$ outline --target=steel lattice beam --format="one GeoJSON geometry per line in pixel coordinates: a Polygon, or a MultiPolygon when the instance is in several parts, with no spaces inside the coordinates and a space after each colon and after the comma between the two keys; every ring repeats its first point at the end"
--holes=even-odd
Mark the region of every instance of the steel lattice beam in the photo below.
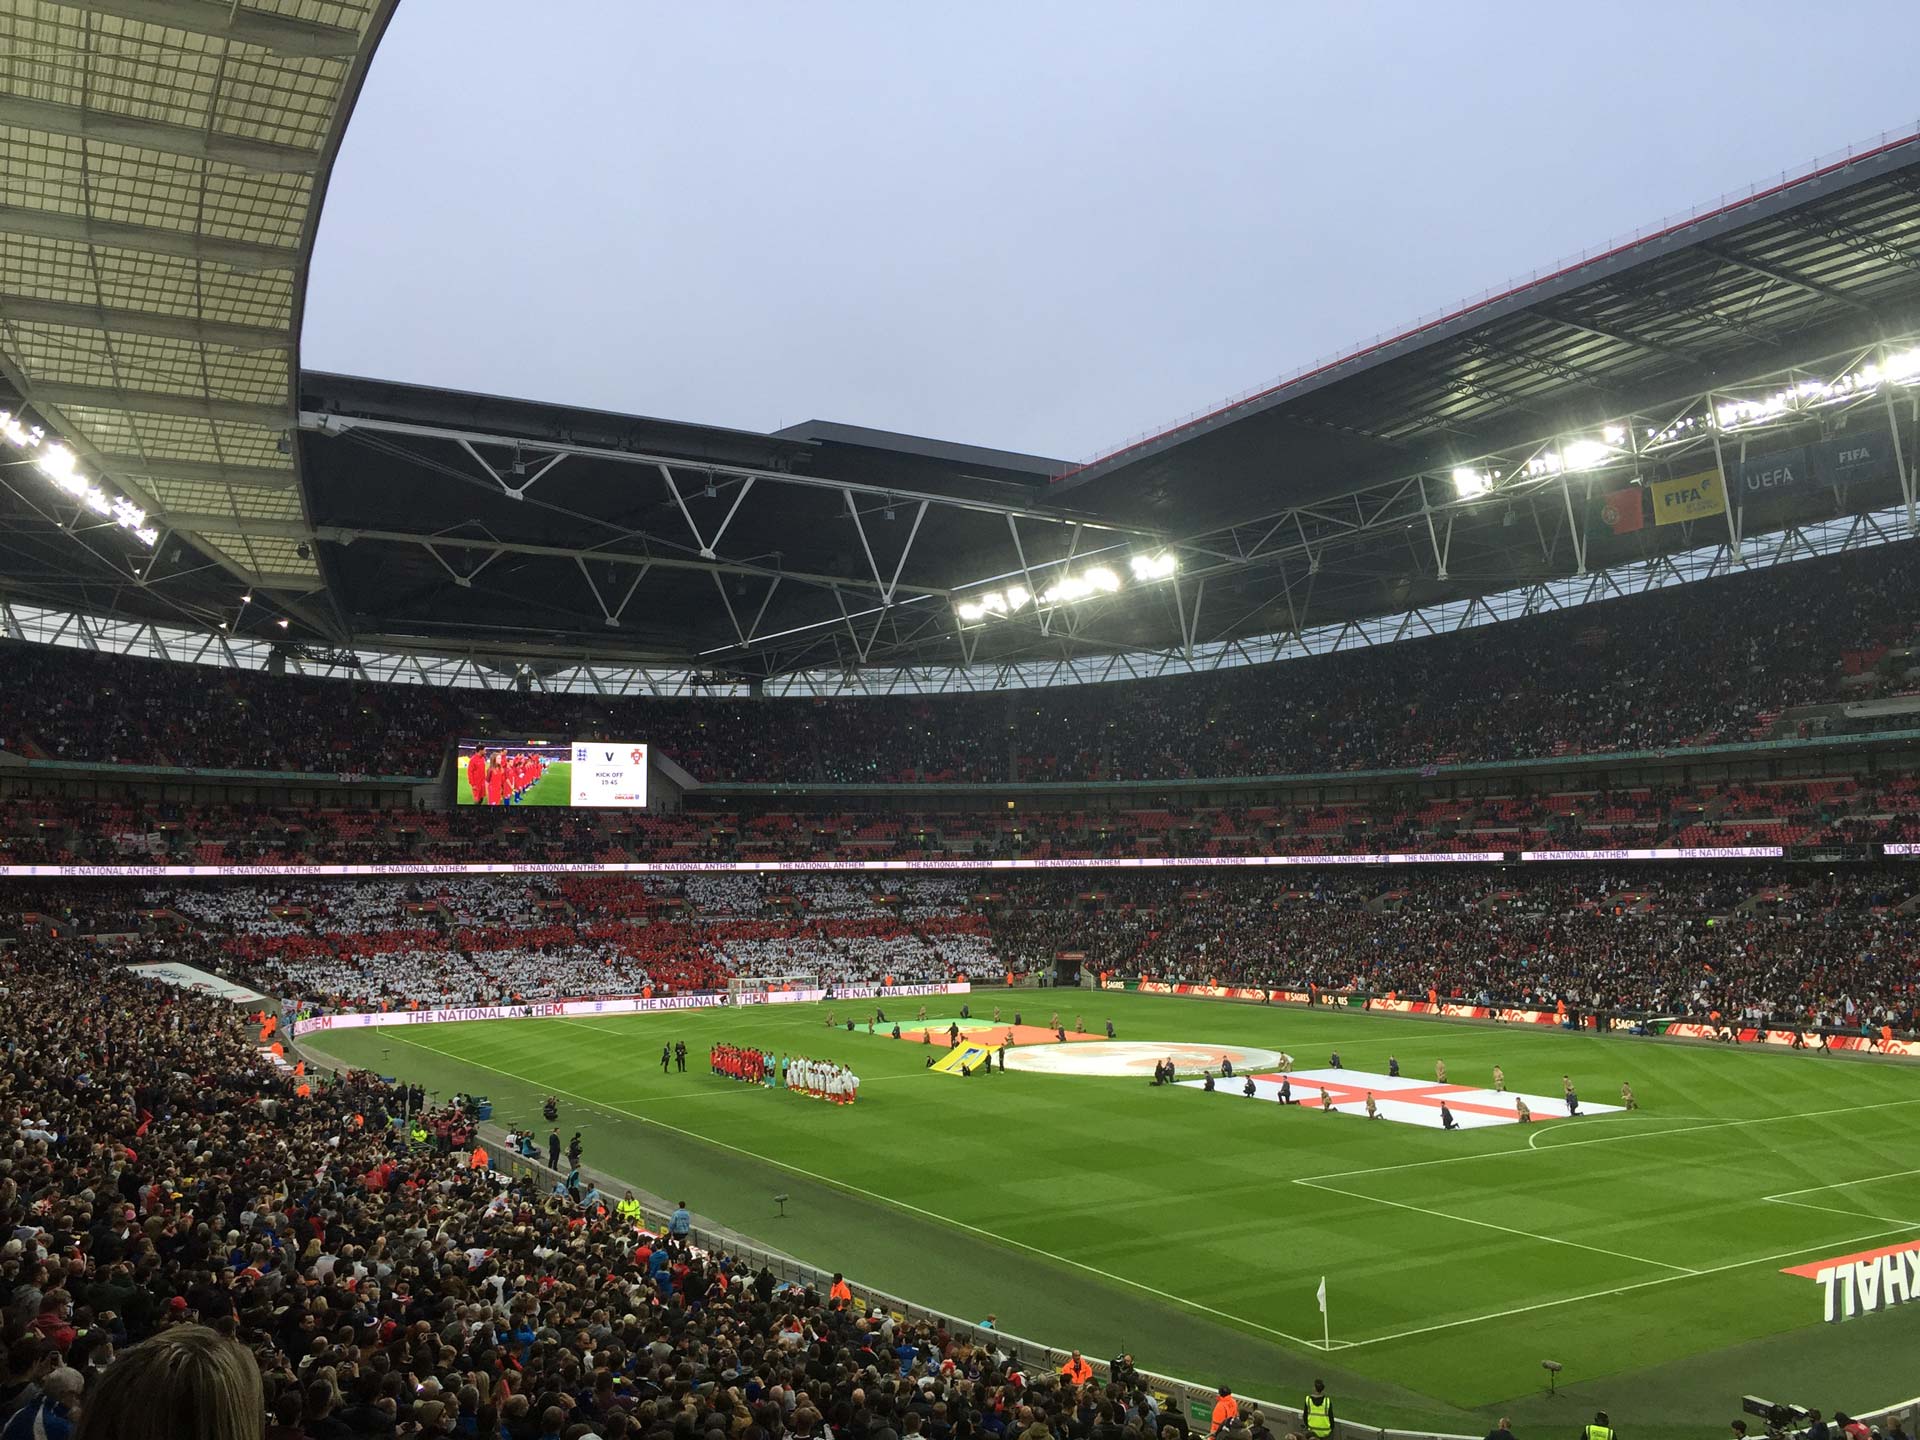
{"type": "Polygon", "coordinates": [[[292,344],[290,329],[203,320],[194,317],[124,309],[0,293],[0,317],[17,323],[38,324],[187,341],[205,345],[251,351],[286,349],[292,344]]]}
{"type": "Polygon", "coordinates": [[[82,215],[13,205],[0,205],[0,233],[12,234],[217,263],[250,272],[291,271],[298,265],[298,252],[294,248],[214,237],[148,225],[103,220],[82,215]]]}
{"type": "Polygon", "coordinates": [[[1165,534],[1152,528],[1102,520],[1051,507],[990,501],[904,488],[647,452],[610,449],[555,440],[505,436],[448,427],[303,411],[297,419],[301,430],[332,436],[364,431],[515,450],[527,456],[573,456],[738,481],[846,492],[905,505],[925,501],[934,507],[998,516],[1011,515],[1032,522],[1083,526],[1088,529],[1162,542],[1165,534]]]}
{"type": "Polygon", "coordinates": [[[35,407],[49,405],[59,408],[76,407],[206,419],[229,423],[256,425],[271,429],[287,429],[293,421],[292,409],[276,405],[213,399],[202,396],[121,390],[111,387],[50,382],[31,384],[24,398],[35,407]]]}
{"type": "Polygon", "coordinates": [[[229,42],[290,57],[347,59],[357,54],[364,38],[357,31],[245,7],[237,3],[210,3],[206,0],[61,0],[65,4],[94,14],[110,16],[229,42]]]}
{"type": "Polygon", "coordinates": [[[199,128],[11,95],[0,95],[0,125],[137,148],[267,174],[316,174],[322,164],[319,150],[271,143],[199,128]]]}
{"type": "Polygon", "coordinates": [[[1800,274],[1788,268],[1757,259],[1734,250],[1730,247],[1711,243],[1703,243],[1700,247],[1702,251],[1734,267],[1825,298],[1863,313],[1877,313],[1876,308],[1867,302],[1833,287],[1800,274]]]}
{"type": "Polygon", "coordinates": [[[292,489],[297,483],[297,476],[291,468],[281,469],[240,465],[154,459],[133,454],[99,453],[95,459],[108,472],[118,475],[184,482],[197,482],[257,489],[292,489]]]}

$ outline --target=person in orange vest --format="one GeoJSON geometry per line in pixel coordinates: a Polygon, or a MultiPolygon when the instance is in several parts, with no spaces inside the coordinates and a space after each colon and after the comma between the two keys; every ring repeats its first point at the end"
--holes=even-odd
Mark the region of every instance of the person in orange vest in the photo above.
{"type": "Polygon", "coordinates": [[[1228,1386],[1222,1385],[1219,1389],[1218,1396],[1211,1413],[1210,1435],[1218,1435],[1227,1426],[1233,1423],[1239,1417],[1239,1403],[1228,1386]]]}
{"type": "Polygon", "coordinates": [[[476,1142],[473,1147],[470,1155],[469,1168],[475,1170],[486,1170],[490,1168],[490,1157],[484,1146],[476,1142]]]}
{"type": "Polygon", "coordinates": [[[851,1289],[840,1272],[834,1272],[829,1296],[831,1308],[838,1310],[850,1307],[852,1303],[851,1289]]]}
{"type": "Polygon", "coordinates": [[[1059,1373],[1071,1383],[1077,1386],[1089,1383],[1093,1375],[1092,1365],[1083,1358],[1079,1350],[1074,1350],[1067,1361],[1060,1367],[1059,1373]]]}

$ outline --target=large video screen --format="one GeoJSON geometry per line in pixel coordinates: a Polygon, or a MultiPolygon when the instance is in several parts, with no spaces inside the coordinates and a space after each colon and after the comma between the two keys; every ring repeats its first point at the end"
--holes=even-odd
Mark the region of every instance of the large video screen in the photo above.
{"type": "Polygon", "coordinates": [[[456,743],[455,801],[458,805],[641,808],[647,804],[648,748],[644,743],[620,741],[572,741],[463,738],[456,743]]]}

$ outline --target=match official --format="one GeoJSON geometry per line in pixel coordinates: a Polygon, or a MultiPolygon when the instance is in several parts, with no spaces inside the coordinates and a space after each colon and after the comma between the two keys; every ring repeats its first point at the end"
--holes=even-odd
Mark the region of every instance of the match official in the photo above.
{"type": "Polygon", "coordinates": [[[1593,1422],[1583,1427],[1580,1440],[1617,1440],[1617,1432],[1610,1426],[1607,1413],[1599,1410],[1596,1414],[1593,1422]]]}

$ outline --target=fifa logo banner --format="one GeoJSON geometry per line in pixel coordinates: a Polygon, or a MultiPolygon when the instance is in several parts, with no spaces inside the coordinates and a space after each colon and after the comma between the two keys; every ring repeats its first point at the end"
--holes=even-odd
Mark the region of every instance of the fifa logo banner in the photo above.
{"type": "Polygon", "coordinates": [[[1648,490],[1652,497],[1655,522],[1660,526],[1723,515],[1726,510],[1726,493],[1722,477],[1717,468],[1650,484],[1648,490]]]}

